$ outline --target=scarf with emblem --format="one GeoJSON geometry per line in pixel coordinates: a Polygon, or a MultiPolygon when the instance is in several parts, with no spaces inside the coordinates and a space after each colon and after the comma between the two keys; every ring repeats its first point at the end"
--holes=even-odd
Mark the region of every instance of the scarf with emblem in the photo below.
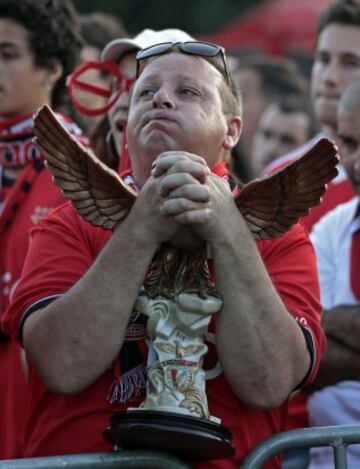
{"type": "MultiPolygon", "coordinates": [[[[0,236],[6,228],[10,225],[16,211],[16,207],[20,206],[26,196],[30,191],[35,177],[44,167],[44,160],[41,152],[37,149],[32,140],[33,136],[32,128],[33,126],[33,120],[32,116],[25,116],[20,118],[5,120],[0,122],[0,165],[3,169],[1,173],[0,188],[0,236]],[[19,176],[12,185],[3,173],[5,168],[21,169],[19,176]]],[[[81,136],[81,131],[78,126],[67,117],[61,114],[57,114],[57,117],[70,133],[76,136],[76,138],[87,146],[87,139],[81,136]]]]}
{"type": "Polygon", "coordinates": [[[17,168],[25,166],[26,163],[42,159],[39,150],[34,145],[32,141],[32,132],[33,120],[31,116],[23,116],[25,117],[0,121],[0,165],[4,167],[10,167],[17,168]]]}

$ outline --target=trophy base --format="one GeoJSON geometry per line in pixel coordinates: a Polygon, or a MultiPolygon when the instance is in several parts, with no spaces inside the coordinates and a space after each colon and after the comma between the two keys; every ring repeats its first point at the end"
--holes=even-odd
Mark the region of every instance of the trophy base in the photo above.
{"type": "Polygon", "coordinates": [[[106,440],[123,449],[147,449],[168,452],[186,459],[197,460],[207,460],[228,458],[234,455],[235,451],[231,443],[232,435],[230,431],[221,425],[205,419],[189,416],[173,412],[146,410],[137,410],[115,413],[110,419],[110,423],[103,433],[106,440]]]}

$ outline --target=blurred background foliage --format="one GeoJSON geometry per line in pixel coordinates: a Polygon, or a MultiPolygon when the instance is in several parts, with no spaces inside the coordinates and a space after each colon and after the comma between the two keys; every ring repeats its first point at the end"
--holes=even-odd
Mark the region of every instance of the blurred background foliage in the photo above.
{"type": "Polygon", "coordinates": [[[191,33],[207,34],[215,32],[224,25],[236,18],[241,17],[243,13],[265,1],[263,0],[157,0],[153,1],[145,0],[74,0],[74,3],[80,13],[86,13],[94,11],[101,11],[113,14],[119,17],[122,21],[126,30],[133,35],[145,28],[160,29],[171,27],[175,27],[183,29],[191,33]]]}

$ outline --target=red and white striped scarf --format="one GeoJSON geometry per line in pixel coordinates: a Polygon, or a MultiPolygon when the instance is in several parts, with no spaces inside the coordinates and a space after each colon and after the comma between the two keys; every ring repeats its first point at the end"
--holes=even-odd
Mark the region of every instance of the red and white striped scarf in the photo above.
{"type": "MultiPolygon", "coordinates": [[[[37,149],[32,140],[33,136],[33,116],[24,116],[19,118],[5,120],[0,122],[0,166],[17,168],[25,166],[27,163],[42,159],[41,152],[37,149]]],[[[70,133],[76,136],[81,136],[81,131],[78,126],[68,117],[58,113],[56,115],[59,120],[67,129],[70,133]]]]}

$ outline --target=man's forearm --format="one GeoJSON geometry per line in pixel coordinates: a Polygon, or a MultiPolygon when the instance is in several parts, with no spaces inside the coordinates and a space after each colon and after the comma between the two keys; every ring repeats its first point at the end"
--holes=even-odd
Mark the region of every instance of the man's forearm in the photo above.
{"type": "MultiPolygon", "coordinates": [[[[241,246],[237,245],[232,237],[217,246],[213,247],[217,288],[223,296],[224,306],[217,321],[217,346],[220,359],[224,372],[237,395],[247,404],[262,407],[272,407],[280,404],[304,377],[310,367],[310,358],[303,335],[299,327],[287,311],[273,285],[258,252],[256,245],[249,233],[245,236],[239,232],[237,239],[241,239],[241,246]]],[[[229,228],[228,232],[234,232],[229,228]]]]}
{"type": "Polygon", "coordinates": [[[327,337],[332,338],[343,345],[347,348],[359,353],[360,353],[360,343],[359,339],[360,333],[360,305],[340,305],[332,309],[324,312],[322,320],[322,324],[327,337]]]}
{"type": "Polygon", "coordinates": [[[77,392],[89,385],[109,367],[119,351],[122,345],[129,318],[149,264],[156,249],[155,245],[149,243],[136,226],[127,219],[114,234],[94,263],[79,281],[64,295],[43,309],[35,312],[24,323],[24,347],[49,388],[59,392],[77,392]]]}
{"type": "Polygon", "coordinates": [[[350,349],[330,338],[327,338],[327,348],[321,360],[319,369],[315,381],[303,389],[307,392],[313,392],[321,389],[326,386],[332,385],[344,380],[360,379],[360,354],[350,349]]]}

